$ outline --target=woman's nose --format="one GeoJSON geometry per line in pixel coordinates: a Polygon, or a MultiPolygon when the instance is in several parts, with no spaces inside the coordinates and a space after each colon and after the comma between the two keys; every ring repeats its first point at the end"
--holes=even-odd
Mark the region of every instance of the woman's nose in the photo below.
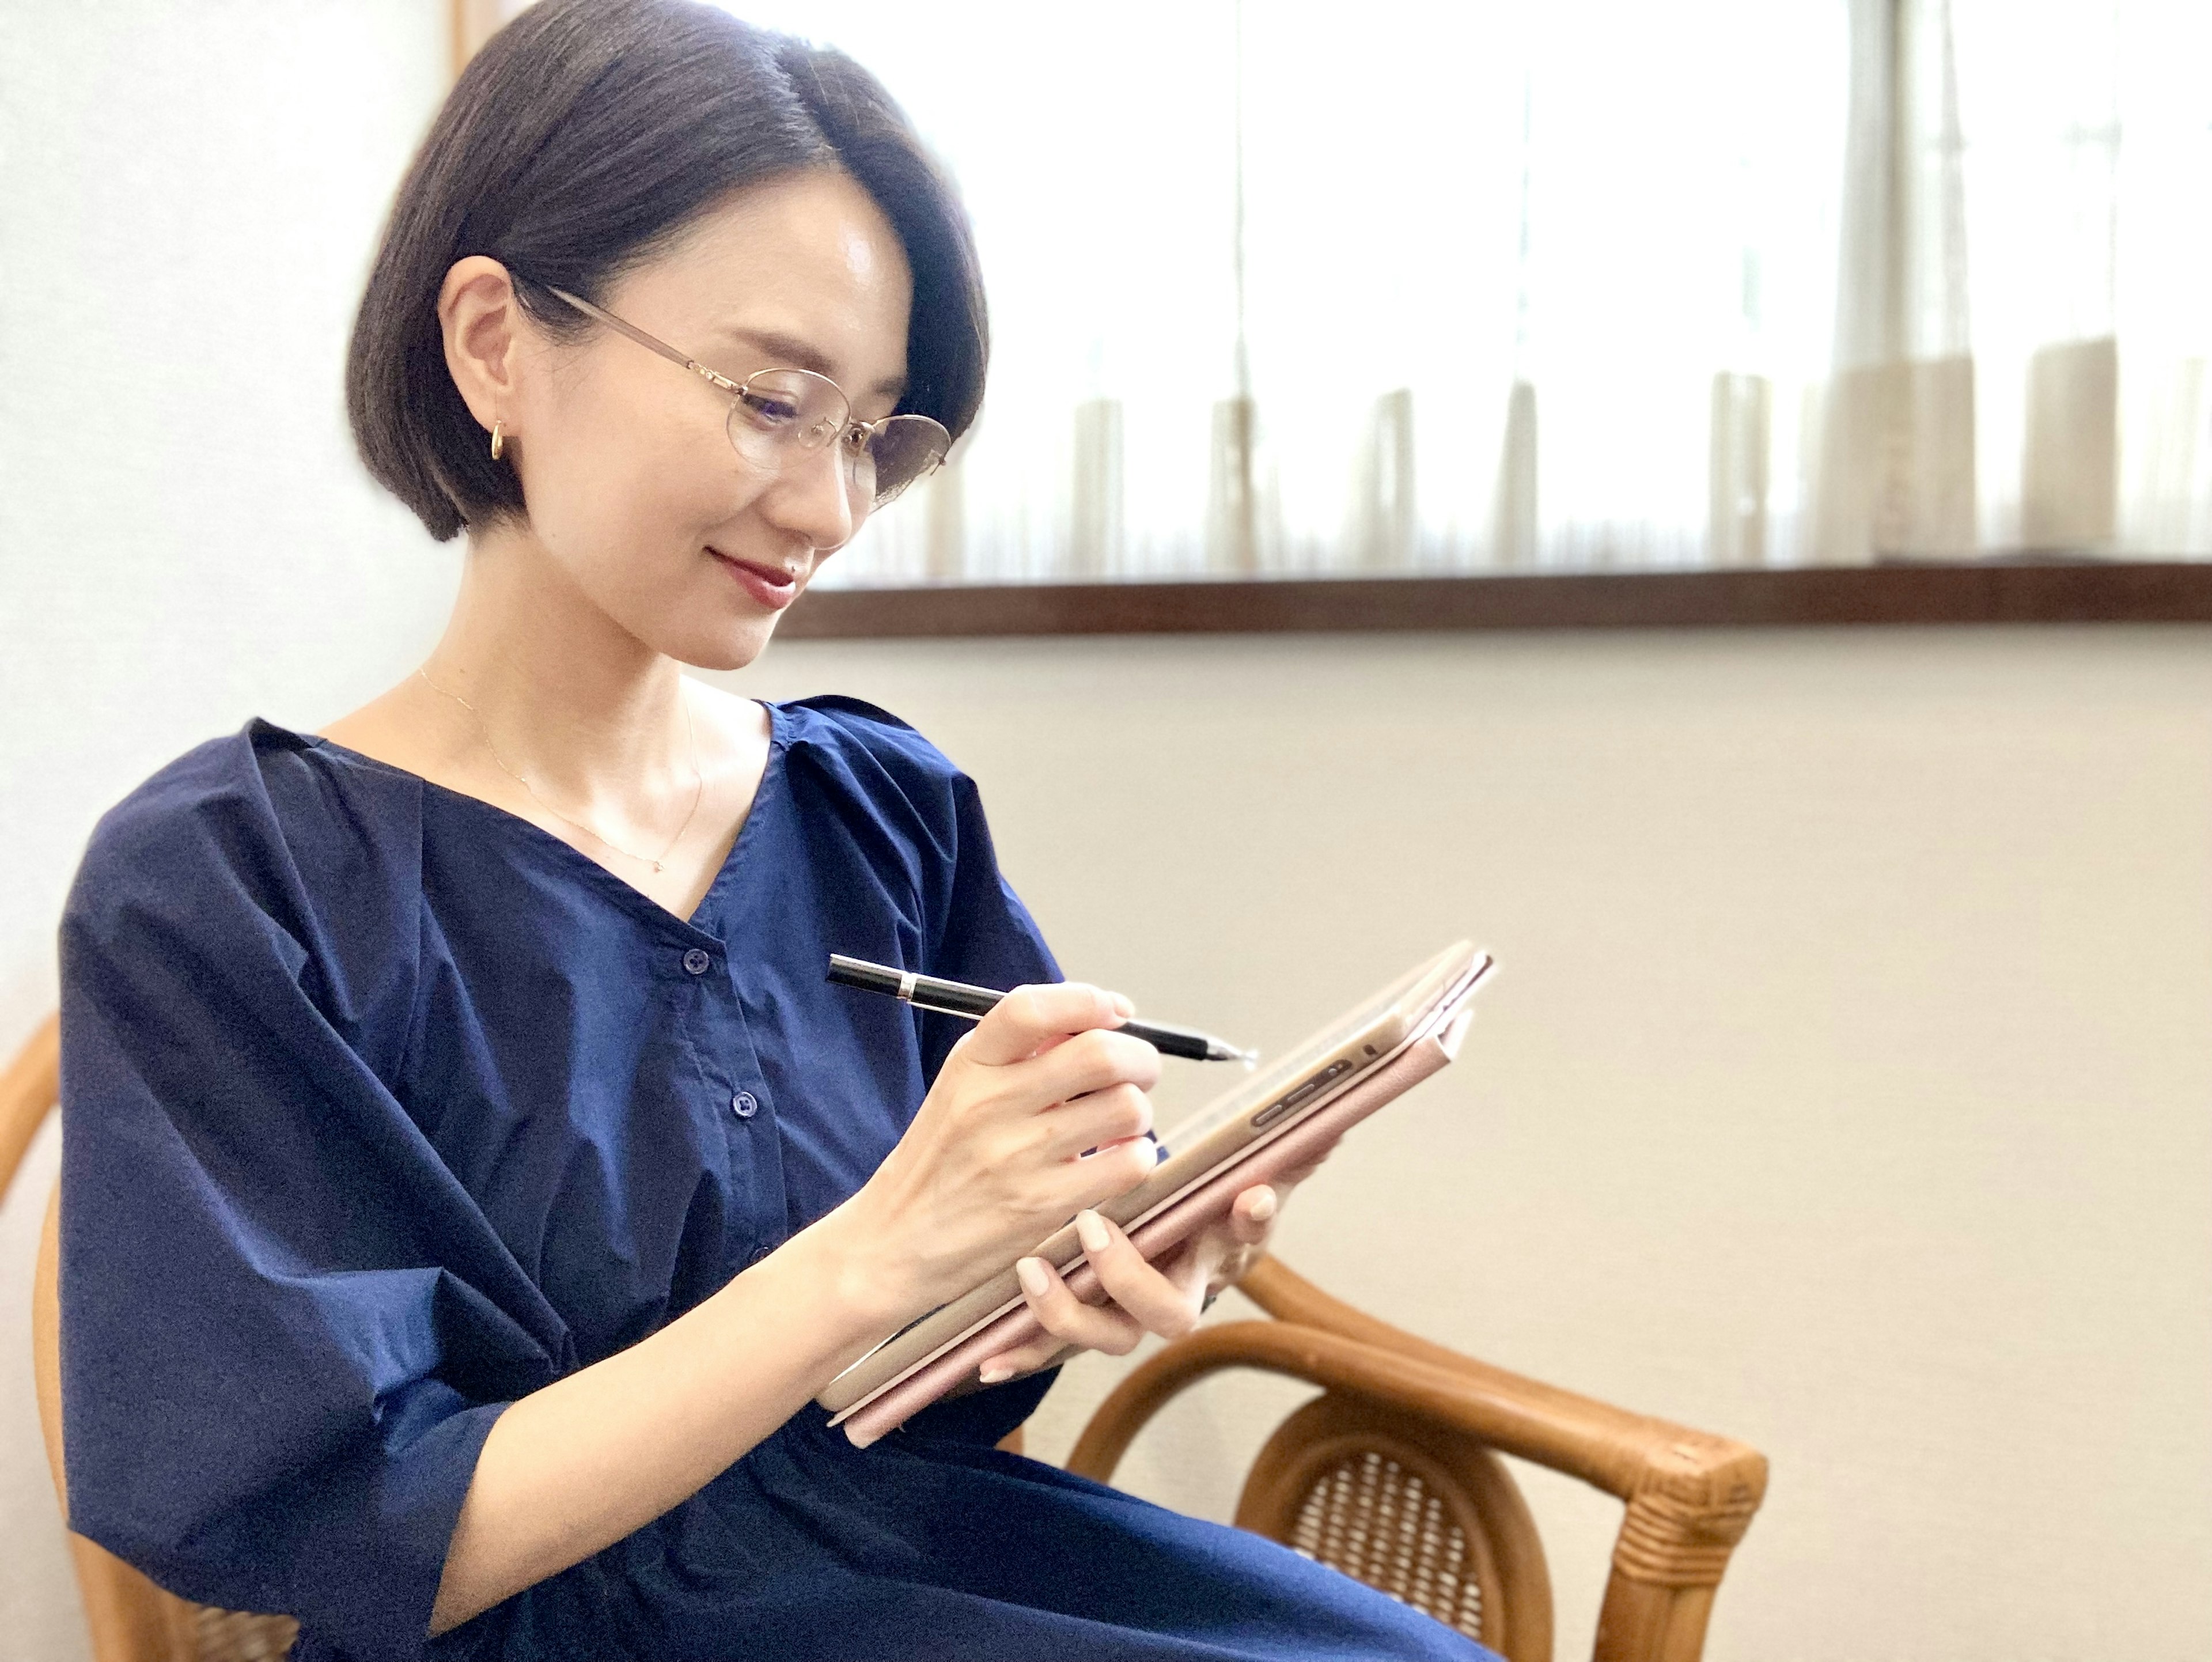
{"type": "Polygon", "coordinates": [[[813,450],[793,450],[760,499],[760,509],[776,527],[805,540],[812,548],[823,552],[843,545],[858,529],[855,506],[848,484],[848,467],[842,442],[833,442],[813,450]]]}

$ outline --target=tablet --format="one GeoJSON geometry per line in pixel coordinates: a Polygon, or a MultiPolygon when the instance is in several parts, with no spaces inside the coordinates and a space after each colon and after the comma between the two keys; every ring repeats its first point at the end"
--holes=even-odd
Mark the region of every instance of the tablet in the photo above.
{"type": "MultiPolygon", "coordinates": [[[[1449,1001],[1463,994],[1488,965],[1488,959],[1462,941],[1412,970],[1162,1135],[1168,1154],[1140,1184],[1096,1208],[1127,1230],[1136,1228],[1224,1166],[1232,1165],[1297,1124],[1389,1060],[1424,1031],[1425,1020],[1449,1001]]],[[[842,1415],[932,1361],[1024,1300],[1011,1263],[968,1293],[919,1318],[832,1379],[816,1400],[834,1415],[842,1415]]],[[[1071,1221],[1033,1251],[1065,1273],[1085,1256],[1071,1221]]]]}

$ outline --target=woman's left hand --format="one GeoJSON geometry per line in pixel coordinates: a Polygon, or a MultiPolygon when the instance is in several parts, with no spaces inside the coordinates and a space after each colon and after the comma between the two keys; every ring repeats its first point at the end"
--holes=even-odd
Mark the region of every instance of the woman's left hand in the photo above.
{"type": "Polygon", "coordinates": [[[1264,1249],[1286,1196],[1326,1158],[1326,1154],[1273,1184],[1256,1184],[1239,1194],[1226,1217],[1182,1243],[1158,1263],[1147,1263],[1120,1227],[1094,1211],[1081,1212],[1076,1221],[1079,1237],[1109,1302],[1091,1306],[1078,1299],[1051,1264],[1039,1257],[1024,1257],[1015,1266],[1029,1306],[1050,1336],[991,1357],[978,1368],[977,1382],[989,1385],[1046,1367],[1081,1348],[1125,1355],[1149,1332],[1173,1340],[1194,1330],[1210,1297],[1239,1279],[1264,1249]]]}

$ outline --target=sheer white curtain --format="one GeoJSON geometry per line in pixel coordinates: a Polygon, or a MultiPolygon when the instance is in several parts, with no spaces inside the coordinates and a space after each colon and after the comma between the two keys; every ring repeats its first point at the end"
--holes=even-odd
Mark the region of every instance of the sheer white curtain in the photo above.
{"type": "Polygon", "coordinates": [[[734,0],[742,15],[844,46],[886,80],[957,179],[975,218],[994,310],[994,367],[982,420],[945,475],[874,522],[824,578],[846,582],[1840,562],[2033,548],[2212,554],[2212,213],[2211,9],[2191,0],[1555,0],[1546,5],[1127,0],[1109,10],[981,0],[929,9],[877,0],[734,0]]]}
{"type": "Polygon", "coordinates": [[[2023,6],[2002,0],[1954,0],[1961,126],[1969,339],[1977,370],[1977,534],[1984,546],[2106,546],[2153,554],[2212,554],[2212,397],[2205,367],[2212,335],[2212,7],[2162,0],[2023,6]]]}
{"type": "Polygon", "coordinates": [[[2026,5],[2009,0],[1853,0],[1854,90],[1842,263],[1846,275],[1818,466],[1814,557],[1849,561],[1872,549],[1931,555],[2020,549],[2203,555],[2212,551],[2212,408],[2204,386],[2207,325],[2212,319],[2212,222],[2200,207],[2212,178],[2212,85],[2198,70],[2212,42],[2212,12],[2173,0],[2090,0],[2026,5]]]}
{"type": "MultiPolygon", "coordinates": [[[[1282,529],[1262,554],[1294,569],[1685,563],[1703,557],[1711,495],[1709,447],[1717,374],[1768,376],[1793,387],[1822,369],[1831,327],[1844,78],[1839,6],[1734,0],[1665,6],[1561,0],[1540,7],[1371,0],[1319,27],[1297,7],[1247,9],[1248,257],[1262,501],[1279,494],[1282,529]]],[[[1795,514],[1795,467],[1774,478],[1761,501],[1770,518],[1795,514]]],[[[1760,462],[1778,438],[1768,419],[1759,429],[1760,462]]]]}
{"type": "Polygon", "coordinates": [[[944,472],[872,522],[824,580],[1024,579],[1181,569],[1196,561],[1203,539],[1212,406],[1229,382],[1236,324],[1231,230],[1236,198],[1233,17],[1227,5],[1127,0],[1110,10],[997,1],[947,6],[811,0],[740,0],[740,15],[844,47],[886,82],[955,176],[975,222],[990,299],[994,356],[983,417],[944,472]]]}

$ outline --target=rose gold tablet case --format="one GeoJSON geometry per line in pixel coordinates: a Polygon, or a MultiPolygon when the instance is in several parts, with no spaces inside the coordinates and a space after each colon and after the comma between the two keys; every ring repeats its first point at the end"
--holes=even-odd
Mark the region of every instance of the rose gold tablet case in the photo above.
{"type": "MultiPolygon", "coordinates": [[[[1130,1233],[1133,1244],[1149,1259],[1158,1258],[1229,1209],[1238,1194],[1255,1184],[1271,1181],[1326,1152],[1346,1130],[1454,1060],[1472,1014],[1466,1003],[1489,961],[1485,959],[1426,1024],[1396,1054],[1275,1139],[1212,1173],[1130,1233]]],[[[968,1379],[982,1361],[1040,1337],[1044,1330],[1025,1303],[1013,1307],[838,1416],[852,1442],[864,1448],[968,1379]]],[[[1070,1291],[1086,1302],[1101,1303],[1106,1297],[1087,1261],[1066,1275],[1070,1291]]]]}
{"type": "MultiPolygon", "coordinates": [[[[1463,941],[1428,960],[1180,1124],[1168,1140],[1174,1152],[1142,1183],[1097,1209],[1133,1233],[1225,1166],[1237,1164],[1288,1133],[1388,1064],[1425,1031],[1438,1010],[1466,993],[1490,963],[1463,941]]],[[[969,1292],[918,1320],[837,1376],[816,1399],[819,1405],[841,1418],[892,1385],[936,1361],[1024,1303],[1012,1265],[969,1292]]],[[[1084,1257],[1071,1221],[1035,1251],[1067,1275],[1084,1257]]]]}

